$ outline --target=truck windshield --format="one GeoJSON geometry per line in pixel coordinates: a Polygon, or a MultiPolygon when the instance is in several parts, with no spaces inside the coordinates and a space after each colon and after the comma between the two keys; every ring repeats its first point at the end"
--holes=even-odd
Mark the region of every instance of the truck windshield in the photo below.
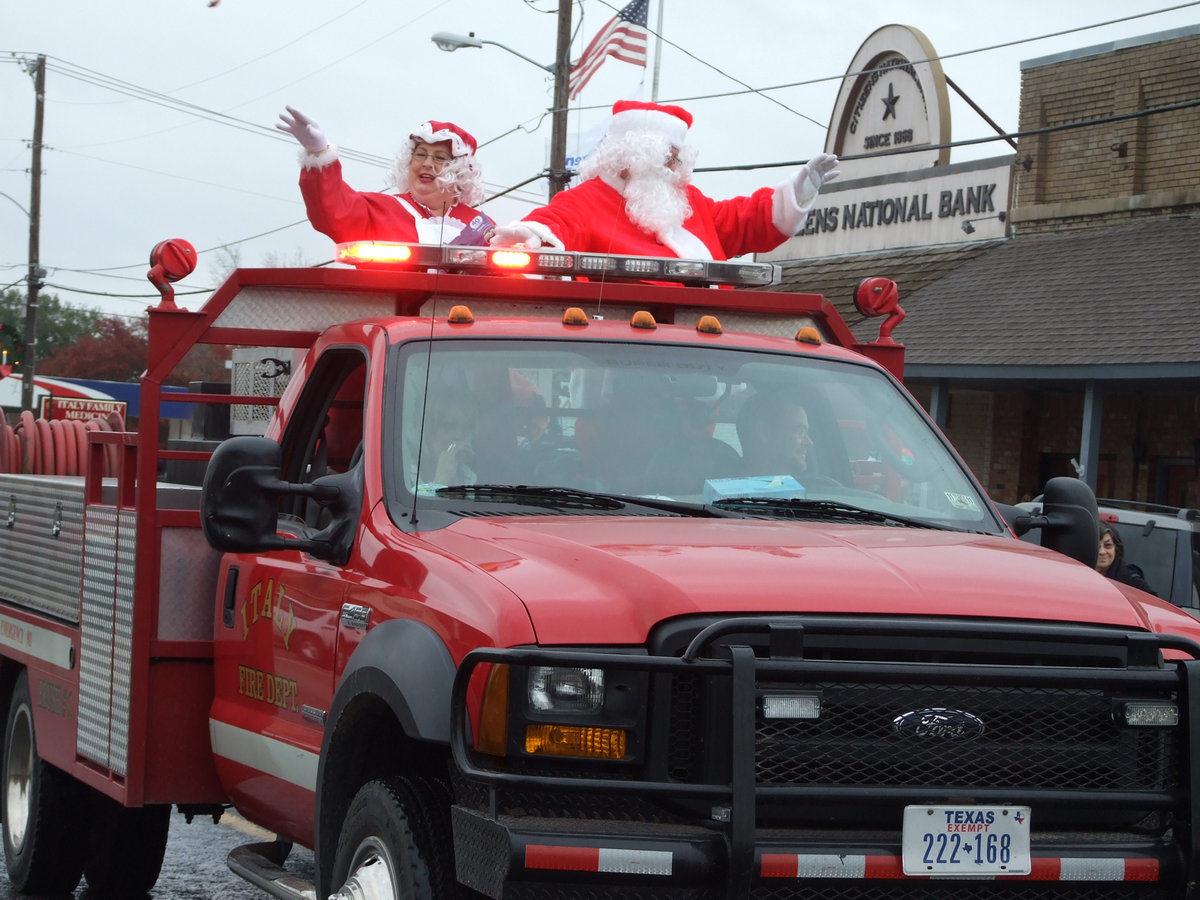
{"type": "MultiPolygon", "coordinates": [[[[761,351],[640,342],[440,340],[399,345],[389,367],[391,388],[383,458],[392,465],[387,474],[389,497],[399,511],[417,502],[434,508],[473,499],[482,507],[505,501],[502,491],[448,492],[443,488],[460,485],[512,485],[559,488],[705,504],[740,497],[827,500],[935,526],[999,533],[1002,529],[968,472],[913,400],[877,369],[852,362],[761,351]]],[[[516,493],[507,502],[521,504],[516,493]]]]}

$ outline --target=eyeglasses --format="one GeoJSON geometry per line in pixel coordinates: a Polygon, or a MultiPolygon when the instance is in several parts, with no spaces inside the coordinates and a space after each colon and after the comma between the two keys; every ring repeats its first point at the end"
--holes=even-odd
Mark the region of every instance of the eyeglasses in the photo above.
{"type": "Polygon", "coordinates": [[[412,159],[421,164],[428,162],[432,162],[435,167],[440,167],[450,162],[453,157],[440,154],[432,154],[423,149],[416,149],[412,155],[412,159]]]}

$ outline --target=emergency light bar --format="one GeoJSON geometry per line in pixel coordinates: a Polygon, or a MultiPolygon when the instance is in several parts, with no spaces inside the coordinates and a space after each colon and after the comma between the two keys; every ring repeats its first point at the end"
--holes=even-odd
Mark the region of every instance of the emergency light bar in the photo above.
{"type": "Polygon", "coordinates": [[[779,283],[782,271],[777,264],[614,255],[522,248],[494,248],[413,244],[373,241],[338,243],[335,260],[358,267],[421,271],[436,269],[444,271],[590,278],[600,280],[662,281],[697,286],[721,285],[764,286],[779,283]]]}

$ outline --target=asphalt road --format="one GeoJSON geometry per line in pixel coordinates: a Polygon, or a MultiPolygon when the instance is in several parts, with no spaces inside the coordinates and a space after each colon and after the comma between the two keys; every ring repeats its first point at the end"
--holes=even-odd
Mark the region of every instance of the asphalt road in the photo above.
{"type": "MultiPolygon", "coordinates": [[[[173,813],[167,849],[161,873],[155,888],[148,896],[162,900],[261,900],[270,896],[234,875],[224,862],[229,851],[242,844],[273,839],[271,835],[232,814],[226,814],[218,825],[209,818],[195,818],[189,825],[179,813],[173,813]]],[[[303,878],[312,879],[312,854],[302,848],[294,848],[287,867],[303,878]]],[[[16,893],[9,884],[0,852],[0,900],[27,896],[16,893]]],[[[73,896],[85,900],[91,896],[84,881],[73,896]]]]}

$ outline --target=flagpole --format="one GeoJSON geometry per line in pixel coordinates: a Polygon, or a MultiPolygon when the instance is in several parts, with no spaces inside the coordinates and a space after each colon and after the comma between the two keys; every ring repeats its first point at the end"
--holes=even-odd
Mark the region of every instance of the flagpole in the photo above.
{"type": "Polygon", "coordinates": [[[658,98],[659,78],[661,60],[662,42],[663,20],[663,9],[665,4],[665,0],[659,0],[658,5],[656,29],[655,58],[655,62],[652,83],[652,91],[651,102],[657,102],[658,98]]]}

